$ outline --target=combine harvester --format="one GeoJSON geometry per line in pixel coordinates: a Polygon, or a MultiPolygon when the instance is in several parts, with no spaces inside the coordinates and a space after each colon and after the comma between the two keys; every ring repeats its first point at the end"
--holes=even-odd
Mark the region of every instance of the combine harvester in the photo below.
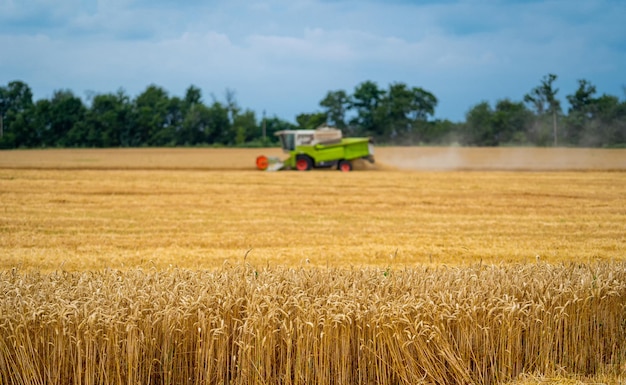
{"type": "Polygon", "coordinates": [[[280,138],[282,150],[290,156],[282,162],[279,158],[262,156],[256,158],[256,165],[259,170],[273,171],[295,169],[301,171],[307,171],[313,168],[334,168],[346,172],[353,170],[353,161],[357,159],[365,159],[374,164],[374,150],[371,138],[343,138],[340,129],[323,126],[314,130],[285,130],[274,133],[280,138]]]}

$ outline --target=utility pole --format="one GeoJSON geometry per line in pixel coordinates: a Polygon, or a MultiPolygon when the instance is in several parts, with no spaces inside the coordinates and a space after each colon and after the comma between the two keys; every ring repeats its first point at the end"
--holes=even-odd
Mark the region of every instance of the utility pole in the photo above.
{"type": "Polygon", "coordinates": [[[0,139],[3,138],[3,117],[1,113],[0,116],[0,139]]]}

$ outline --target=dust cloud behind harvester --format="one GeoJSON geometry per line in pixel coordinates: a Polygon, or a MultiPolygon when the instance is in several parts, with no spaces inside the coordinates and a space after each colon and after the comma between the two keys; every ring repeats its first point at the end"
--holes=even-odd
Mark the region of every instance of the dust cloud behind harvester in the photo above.
{"type": "Polygon", "coordinates": [[[619,149],[614,150],[577,148],[516,148],[496,147],[492,148],[466,147],[378,147],[376,154],[378,169],[389,169],[423,171],[485,170],[502,171],[575,171],[598,170],[626,170],[626,151],[619,149]]]}

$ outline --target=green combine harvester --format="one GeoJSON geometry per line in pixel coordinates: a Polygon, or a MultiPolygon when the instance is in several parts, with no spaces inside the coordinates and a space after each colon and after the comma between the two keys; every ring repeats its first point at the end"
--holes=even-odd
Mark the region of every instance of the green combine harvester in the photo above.
{"type": "Polygon", "coordinates": [[[285,130],[274,133],[280,138],[283,151],[290,156],[284,160],[272,157],[259,156],[256,161],[257,169],[271,171],[295,169],[301,171],[306,171],[316,168],[334,168],[346,172],[353,170],[353,161],[359,159],[365,159],[374,164],[374,150],[371,138],[343,138],[339,129],[324,126],[314,130],[285,130]]]}

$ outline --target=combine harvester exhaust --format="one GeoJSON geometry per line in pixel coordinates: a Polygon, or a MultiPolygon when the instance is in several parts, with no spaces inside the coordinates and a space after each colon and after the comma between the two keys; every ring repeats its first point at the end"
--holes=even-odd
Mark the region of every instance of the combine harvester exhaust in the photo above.
{"type": "Polygon", "coordinates": [[[323,126],[315,130],[285,130],[274,133],[280,138],[282,150],[290,156],[283,161],[275,157],[267,157],[263,155],[257,157],[256,165],[259,170],[272,171],[295,169],[301,171],[307,171],[313,168],[334,168],[346,172],[353,170],[353,161],[357,159],[365,159],[374,164],[374,150],[371,138],[343,138],[340,129],[323,126]]]}

